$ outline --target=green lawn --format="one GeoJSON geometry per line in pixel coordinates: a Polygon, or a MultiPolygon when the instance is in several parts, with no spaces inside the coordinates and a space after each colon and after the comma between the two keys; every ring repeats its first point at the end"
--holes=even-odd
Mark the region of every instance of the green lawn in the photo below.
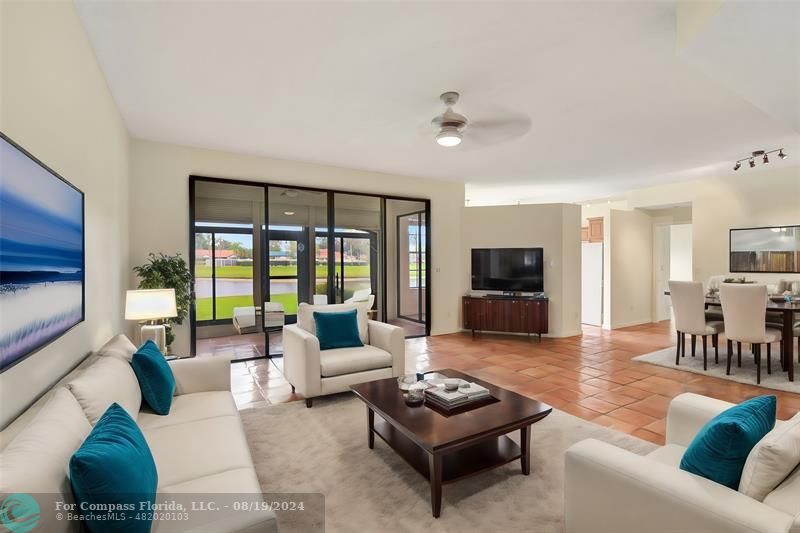
{"type": "MultiPolygon", "coordinates": [[[[238,307],[253,306],[253,297],[245,295],[243,296],[226,296],[217,298],[217,319],[230,319],[233,315],[233,308],[238,307]]],[[[212,320],[212,297],[200,298],[196,300],[196,320],[212,320]]],[[[283,303],[286,314],[296,314],[298,301],[296,294],[280,294],[272,297],[272,301],[283,303]]]]}
{"type": "MultiPolygon", "coordinates": [[[[253,275],[253,266],[220,266],[216,268],[216,274],[217,278],[227,278],[252,279],[253,275]]],[[[369,277],[370,269],[369,265],[345,265],[344,271],[346,277],[369,277]]],[[[297,266],[281,265],[270,267],[270,274],[274,276],[297,276],[297,266]]],[[[212,270],[211,266],[195,266],[195,275],[199,278],[212,278],[212,270]]],[[[327,266],[323,265],[316,265],[316,274],[317,278],[322,278],[326,277],[327,271],[327,266]]]]}

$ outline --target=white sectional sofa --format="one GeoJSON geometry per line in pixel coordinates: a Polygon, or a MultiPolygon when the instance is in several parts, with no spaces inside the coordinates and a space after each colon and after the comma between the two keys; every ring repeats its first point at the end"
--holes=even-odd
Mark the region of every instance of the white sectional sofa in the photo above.
{"type": "Polygon", "coordinates": [[[594,439],[587,439],[572,446],[566,453],[565,492],[565,520],[567,533],[614,533],[646,531],[652,533],[800,533],[800,466],[761,502],[732,489],[679,469],[679,465],[685,450],[696,434],[709,420],[734,404],[690,393],[675,397],[669,407],[666,430],[666,445],[644,457],[594,439]]]}
{"type": "MultiPolygon", "coordinates": [[[[68,502],[73,502],[68,476],[68,460],[91,430],[92,425],[111,403],[117,402],[133,416],[144,435],[154,457],[158,474],[158,501],[178,500],[187,503],[224,493],[236,500],[263,501],[241,421],[230,390],[230,361],[224,358],[184,359],[169,362],[176,380],[176,391],[170,413],[162,417],[143,407],[138,383],[128,361],[136,347],[125,337],[121,335],[114,338],[69,374],[46,395],[2,432],[0,463],[0,499],[11,493],[52,493],[68,502]]],[[[277,531],[277,519],[270,510],[241,512],[230,508],[211,513],[192,513],[188,521],[153,521],[152,532],[193,530],[198,531],[264,533],[277,531]]],[[[57,521],[43,508],[39,527],[48,532],[78,531],[78,522],[57,521]]]]}

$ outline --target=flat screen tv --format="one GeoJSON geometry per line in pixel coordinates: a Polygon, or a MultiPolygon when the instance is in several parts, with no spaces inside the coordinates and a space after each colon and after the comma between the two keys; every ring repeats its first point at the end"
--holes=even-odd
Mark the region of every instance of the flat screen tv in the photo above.
{"type": "Polygon", "coordinates": [[[84,194],[0,132],[0,372],[4,371],[60,336],[84,319],[84,194]]]}
{"type": "Polygon", "coordinates": [[[481,248],[472,250],[471,265],[471,274],[472,290],[516,292],[543,292],[543,248],[481,248]]]}

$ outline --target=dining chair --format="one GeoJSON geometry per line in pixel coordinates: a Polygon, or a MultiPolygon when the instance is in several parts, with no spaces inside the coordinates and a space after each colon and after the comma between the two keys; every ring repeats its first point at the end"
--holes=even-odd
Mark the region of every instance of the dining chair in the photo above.
{"type": "Polygon", "coordinates": [[[761,344],[767,344],[767,371],[771,374],[771,343],[781,342],[781,330],[766,327],[766,314],[767,290],[765,285],[722,284],[720,288],[720,300],[723,312],[725,332],[727,339],[727,367],[726,374],[730,375],[732,352],[732,342],[737,341],[739,350],[742,343],[750,343],[757,368],[757,383],[760,384],[761,376],[761,344]]]}
{"type": "Polygon", "coordinates": [[[691,335],[691,355],[695,357],[696,340],[698,335],[702,338],[704,370],[707,370],[707,337],[711,336],[715,354],[715,363],[719,363],[718,354],[718,334],[724,330],[723,322],[706,320],[705,311],[705,299],[703,286],[701,282],[685,281],[677,281],[669,280],[669,286],[675,320],[675,324],[678,340],[676,351],[676,365],[679,365],[680,357],[685,355],[686,334],[691,335]]]}

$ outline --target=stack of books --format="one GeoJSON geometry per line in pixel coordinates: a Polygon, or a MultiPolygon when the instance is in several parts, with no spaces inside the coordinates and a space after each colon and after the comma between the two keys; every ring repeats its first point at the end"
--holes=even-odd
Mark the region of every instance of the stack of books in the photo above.
{"type": "Polygon", "coordinates": [[[490,397],[489,390],[475,383],[469,383],[469,387],[461,387],[457,390],[452,391],[448,391],[441,387],[436,386],[425,390],[425,402],[444,409],[449,410],[486,399],[490,397]]]}

